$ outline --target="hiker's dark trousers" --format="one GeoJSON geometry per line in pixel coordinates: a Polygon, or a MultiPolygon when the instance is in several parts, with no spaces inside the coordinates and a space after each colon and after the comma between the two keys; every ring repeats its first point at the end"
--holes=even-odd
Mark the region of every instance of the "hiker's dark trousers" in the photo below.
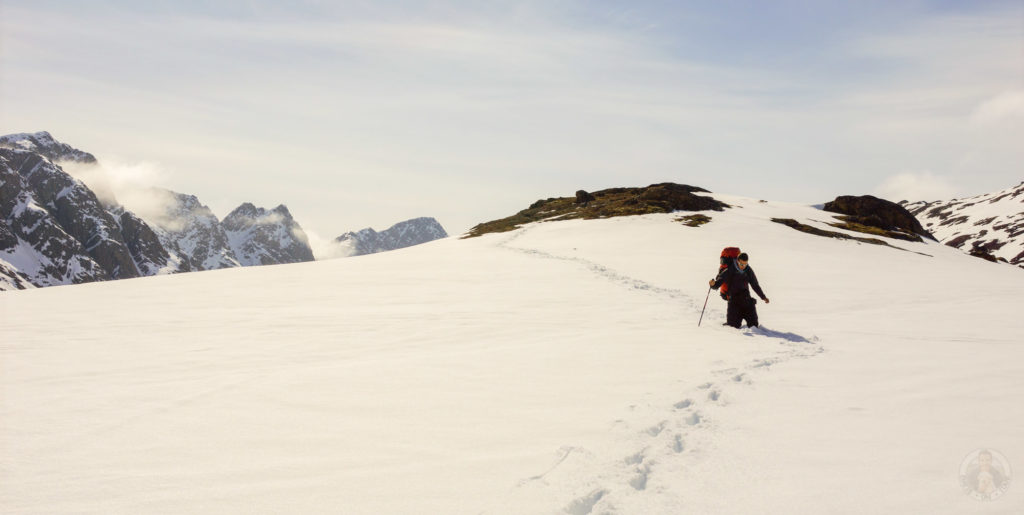
{"type": "Polygon", "coordinates": [[[746,321],[748,327],[753,327],[758,326],[758,316],[756,310],[756,301],[747,294],[742,294],[731,296],[728,302],[727,317],[727,325],[740,329],[742,321],[746,321]]]}

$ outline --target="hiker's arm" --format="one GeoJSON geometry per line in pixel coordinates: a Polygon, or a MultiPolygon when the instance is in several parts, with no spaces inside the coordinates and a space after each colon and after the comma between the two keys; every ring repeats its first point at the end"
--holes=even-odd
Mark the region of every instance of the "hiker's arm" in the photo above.
{"type": "Polygon", "coordinates": [[[763,301],[768,302],[767,296],[764,293],[760,287],[757,279],[752,269],[749,269],[749,275],[750,273],[749,282],[750,285],[763,301]]]}
{"type": "Polygon", "coordinates": [[[727,268],[720,273],[713,281],[711,284],[711,289],[716,289],[720,288],[723,283],[727,282],[728,278],[731,273],[731,268],[727,268]]]}

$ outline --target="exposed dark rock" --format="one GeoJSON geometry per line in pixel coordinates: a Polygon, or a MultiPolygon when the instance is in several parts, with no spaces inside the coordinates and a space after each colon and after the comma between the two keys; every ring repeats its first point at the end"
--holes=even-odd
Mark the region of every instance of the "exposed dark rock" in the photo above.
{"type": "Polygon", "coordinates": [[[967,216],[959,216],[951,218],[948,217],[948,214],[945,215],[947,216],[942,219],[944,220],[937,225],[942,226],[953,226],[963,224],[969,221],[971,219],[967,216]]]}
{"type": "Polygon", "coordinates": [[[914,234],[934,240],[934,238],[908,210],[901,205],[869,195],[863,196],[841,196],[832,201],[825,204],[823,210],[848,215],[842,219],[849,223],[872,227],[893,233],[899,232],[914,234]]]}
{"type": "Polygon", "coordinates": [[[976,257],[981,258],[994,263],[998,263],[1000,261],[997,257],[983,249],[975,248],[969,251],[969,255],[976,257]]]}
{"type": "Polygon", "coordinates": [[[652,205],[660,205],[668,212],[681,210],[686,211],[697,211],[708,210],[721,211],[726,205],[710,197],[694,195],[695,192],[708,192],[702,188],[672,183],[661,183],[644,188],[637,196],[637,200],[652,205]]]}
{"type": "Polygon", "coordinates": [[[113,280],[140,276],[117,224],[104,208],[94,193],[82,183],[64,172],[60,167],[37,153],[23,150],[0,149],[6,157],[11,168],[24,178],[39,204],[47,210],[64,230],[83,245],[89,255],[113,280]]]}
{"type": "Polygon", "coordinates": [[[27,285],[44,286],[79,283],[109,279],[110,275],[89,254],[80,241],[66,231],[52,212],[41,204],[28,182],[12,165],[12,160],[23,162],[28,151],[0,148],[0,220],[0,257],[14,266],[0,271],[0,289],[4,289],[4,283],[19,290],[27,285]]]}
{"type": "Polygon", "coordinates": [[[956,248],[960,248],[969,240],[975,236],[972,234],[967,234],[958,236],[945,242],[946,245],[956,248]]]}
{"type": "Polygon", "coordinates": [[[777,223],[787,226],[804,233],[819,236],[839,239],[860,241],[860,242],[878,245],[888,245],[885,241],[873,238],[865,238],[853,236],[847,234],[834,231],[829,231],[821,229],[805,224],[799,222],[793,219],[772,218],[771,221],[777,223]]]}
{"type": "Polygon", "coordinates": [[[555,198],[550,198],[546,199],[542,199],[537,201],[532,204],[531,205],[529,209],[535,209],[540,207],[546,204],[554,201],[558,199],[555,198]]]}
{"type": "Polygon", "coordinates": [[[589,202],[595,200],[594,196],[584,190],[578,190],[576,193],[576,203],[579,204],[585,205],[589,202]]]}
{"type": "Polygon", "coordinates": [[[528,208],[510,217],[479,224],[471,229],[464,237],[474,237],[489,233],[511,231],[524,224],[546,220],[591,219],[681,211],[721,211],[730,206],[709,196],[698,195],[695,193],[710,193],[703,188],[671,183],[661,183],[642,188],[613,188],[594,192],[589,194],[593,199],[581,204],[577,202],[577,197],[564,197],[535,202],[528,208]]]}
{"type": "Polygon", "coordinates": [[[871,244],[884,246],[903,251],[912,252],[931,257],[930,255],[912,251],[892,245],[885,241],[873,238],[858,237],[839,232],[823,230],[806,224],[801,223],[793,219],[789,219],[771,218],[773,222],[788,226],[798,231],[813,235],[831,238],[856,241],[871,244]]]}
{"type": "Polygon", "coordinates": [[[996,251],[1000,249],[1008,243],[1005,241],[1001,241],[997,239],[992,239],[985,242],[976,241],[972,243],[973,250],[982,250],[990,253],[996,251]]]}
{"type": "Polygon", "coordinates": [[[131,255],[141,275],[146,276],[155,275],[159,273],[178,273],[192,271],[188,261],[169,253],[162,243],[154,230],[142,219],[130,212],[120,207],[111,209],[111,214],[115,216],[131,255]]]}
{"type": "Polygon", "coordinates": [[[689,215],[678,218],[674,220],[682,223],[687,226],[692,227],[698,227],[707,223],[711,221],[711,217],[701,214],[696,214],[692,215],[689,215]]]}

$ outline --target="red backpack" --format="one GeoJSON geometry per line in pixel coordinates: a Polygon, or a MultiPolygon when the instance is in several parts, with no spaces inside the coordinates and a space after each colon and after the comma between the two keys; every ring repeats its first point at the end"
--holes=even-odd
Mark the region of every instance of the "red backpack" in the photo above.
{"type": "MultiPolygon", "coordinates": [[[[735,247],[726,247],[721,251],[720,261],[719,276],[730,266],[733,264],[741,252],[739,248],[735,247]]],[[[723,283],[720,289],[720,294],[723,299],[728,300],[728,283],[723,283]]]]}

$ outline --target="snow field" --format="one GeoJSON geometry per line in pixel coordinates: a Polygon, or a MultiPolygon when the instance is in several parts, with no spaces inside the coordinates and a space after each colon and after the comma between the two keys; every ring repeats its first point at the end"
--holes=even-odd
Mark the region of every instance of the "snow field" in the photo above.
{"type": "Polygon", "coordinates": [[[773,216],[805,221],[829,219],[814,208],[715,195],[736,206],[699,228],[685,227],[666,215],[534,224],[518,231],[467,240],[448,239],[398,251],[342,260],[225,270],[0,294],[0,444],[0,506],[13,513],[785,513],[964,512],[1013,513],[1023,504],[1020,487],[986,505],[961,493],[955,471],[966,453],[987,445],[1024,464],[1020,378],[1024,372],[1019,298],[1024,282],[1017,269],[990,264],[938,244],[891,243],[916,253],[807,235],[767,220],[773,216]],[[743,247],[772,303],[757,305],[764,328],[738,331],[721,327],[726,305],[713,292],[701,328],[695,326],[723,246],[743,247]]]}

